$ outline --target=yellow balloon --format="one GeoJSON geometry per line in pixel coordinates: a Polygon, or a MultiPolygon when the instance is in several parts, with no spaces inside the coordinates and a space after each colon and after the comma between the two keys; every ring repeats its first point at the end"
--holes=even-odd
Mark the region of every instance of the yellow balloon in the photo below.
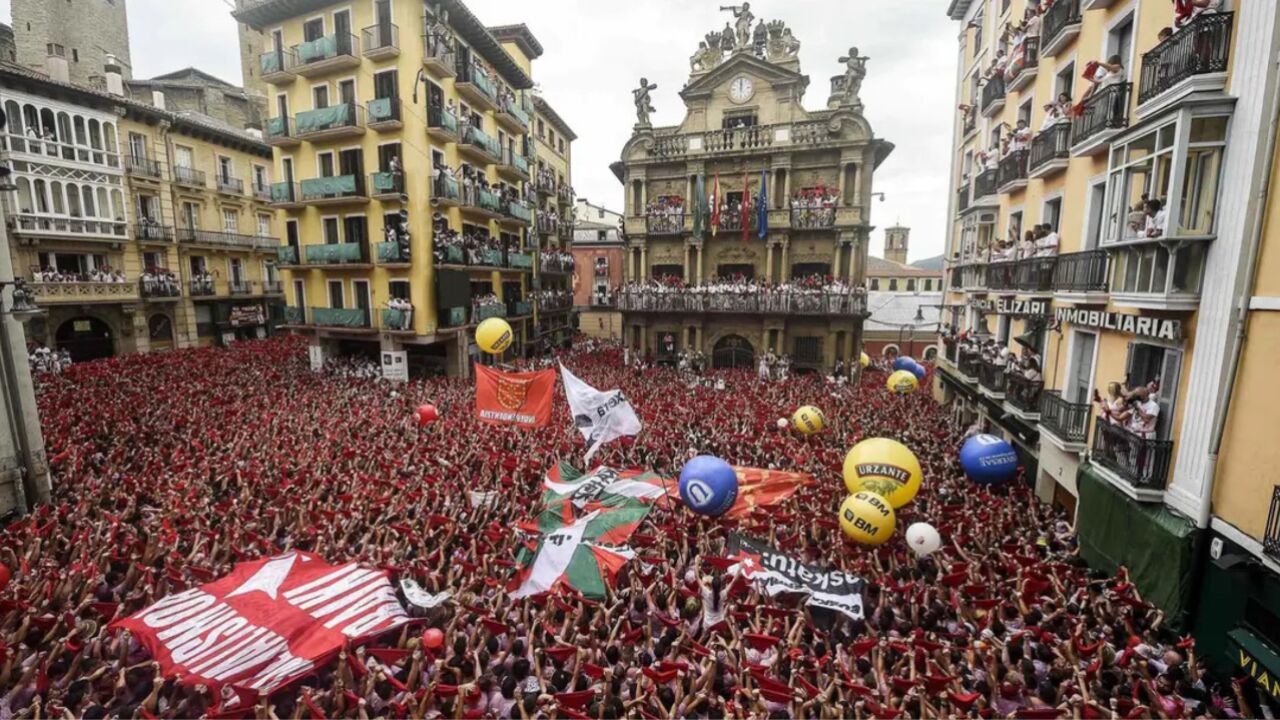
{"type": "Polygon", "coordinates": [[[900,508],[910,502],[916,495],[922,482],[922,471],[918,458],[904,445],[888,438],[871,438],[858,443],[847,454],[843,467],[843,476],[846,487],[850,493],[869,491],[884,497],[895,508],[900,508]]]}
{"type": "Polygon", "coordinates": [[[504,319],[495,317],[484,320],[476,329],[476,342],[481,350],[490,354],[501,354],[511,345],[513,338],[513,332],[511,327],[504,319]]]}
{"type": "Polygon", "coordinates": [[[894,533],[896,522],[895,510],[886,499],[870,491],[863,491],[848,496],[841,505],[839,520],[841,527],[847,536],[857,542],[868,545],[881,545],[894,533]]]}
{"type": "Polygon", "coordinates": [[[792,421],[795,428],[802,434],[807,435],[817,433],[824,429],[825,425],[825,417],[822,412],[818,408],[811,406],[802,406],[793,414],[792,421]]]}
{"type": "Polygon", "coordinates": [[[860,352],[860,363],[863,368],[867,367],[871,364],[871,360],[869,356],[864,352],[860,352]]]}
{"type": "Polygon", "coordinates": [[[915,391],[918,387],[919,383],[915,375],[909,371],[905,370],[899,370],[892,373],[889,377],[887,382],[887,386],[890,391],[897,394],[908,394],[915,391]]]}

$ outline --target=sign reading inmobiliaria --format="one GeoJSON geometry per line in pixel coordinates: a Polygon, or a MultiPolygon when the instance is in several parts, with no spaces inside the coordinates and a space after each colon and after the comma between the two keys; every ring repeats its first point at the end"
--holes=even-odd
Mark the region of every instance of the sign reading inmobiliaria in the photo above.
{"type": "Polygon", "coordinates": [[[184,685],[204,684],[216,695],[224,686],[264,694],[305,675],[332,659],[348,640],[356,643],[411,621],[397,599],[386,571],[362,567],[358,564],[330,565],[311,553],[293,552],[279,556],[237,564],[231,574],[215,582],[169,596],[132,616],[113,623],[112,629],[128,629],[150,652],[167,678],[180,674],[184,685]]]}

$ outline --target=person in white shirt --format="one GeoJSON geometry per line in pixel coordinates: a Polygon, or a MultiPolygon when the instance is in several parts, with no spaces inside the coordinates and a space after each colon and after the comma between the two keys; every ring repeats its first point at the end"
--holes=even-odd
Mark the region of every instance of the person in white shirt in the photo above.
{"type": "Polygon", "coordinates": [[[1043,234],[1035,241],[1036,257],[1049,257],[1056,256],[1058,252],[1059,242],[1059,234],[1047,223],[1042,226],[1043,234]]]}
{"type": "Polygon", "coordinates": [[[1166,231],[1167,215],[1162,202],[1159,199],[1153,198],[1146,201],[1145,210],[1147,217],[1145,232],[1146,237],[1153,238],[1164,237],[1166,231]]]}
{"type": "Polygon", "coordinates": [[[1159,404],[1145,387],[1136,392],[1133,414],[1129,417],[1129,430],[1139,437],[1146,439],[1154,438],[1160,410],[1159,404]]]}

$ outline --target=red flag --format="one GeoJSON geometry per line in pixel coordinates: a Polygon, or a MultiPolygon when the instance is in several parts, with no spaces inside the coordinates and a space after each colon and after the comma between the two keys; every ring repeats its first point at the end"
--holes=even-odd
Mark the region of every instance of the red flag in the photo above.
{"type": "Polygon", "coordinates": [[[715,177],[711,202],[711,234],[713,238],[716,236],[720,223],[720,186],[718,172],[715,177]]]}
{"type": "Polygon", "coordinates": [[[750,223],[750,213],[751,195],[749,187],[749,176],[744,170],[743,183],[743,197],[741,211],[741,218],[742,242],[746,243],[748,239],[750,223]]]}
{"type": "Polygon", "coordinates": [[[535,372],[501,372],[476,363],[475,367],[476,377],[476,414],[480,421],[492,424],[509,424],[525,427],[544,427],[550,422],[552,401],[557,374],[553,368],[535,372]]]}

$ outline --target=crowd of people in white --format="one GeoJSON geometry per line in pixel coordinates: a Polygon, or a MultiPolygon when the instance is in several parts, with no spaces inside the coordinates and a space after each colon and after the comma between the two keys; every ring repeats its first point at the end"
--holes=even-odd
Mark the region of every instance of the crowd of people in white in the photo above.
{"type": "Polygon", "coordinates": [[[45,346],[32,343],[28,347],[28,357],[31,370],[35,373],[60,373],[72,365],[72,357],[67,349],[53,350],[45,346]]]}
{"type": "Polygon", "coordinates": [[[64,271],[53,268],[46,268],[33,272],[33,283],[124,283],[128,282],[124,273],[113,269],[107,265],[82,272],[76,272],[64,271]]]}
{"type": "Polygon", "coordinates": [[[829,227],[833,225],[835,220],[835,210],[838,196],[835,188],[820,185],[812,188],[805,188],[793,193],[790,203],[792,214],[791,222],[793,227],[800,228],[829,227]]]}
{"type": "Polygon", "coordinates": [[[620,309],[632,311],[740,311],[852,313],[862,306],[859,300],[865,298],[865,289],[839,279],[815,275],[776,283],[741,276],[727,277],[714,277],[703,283],[692,284],[673,277],[626,283],[614,292],[620,309]]]}

